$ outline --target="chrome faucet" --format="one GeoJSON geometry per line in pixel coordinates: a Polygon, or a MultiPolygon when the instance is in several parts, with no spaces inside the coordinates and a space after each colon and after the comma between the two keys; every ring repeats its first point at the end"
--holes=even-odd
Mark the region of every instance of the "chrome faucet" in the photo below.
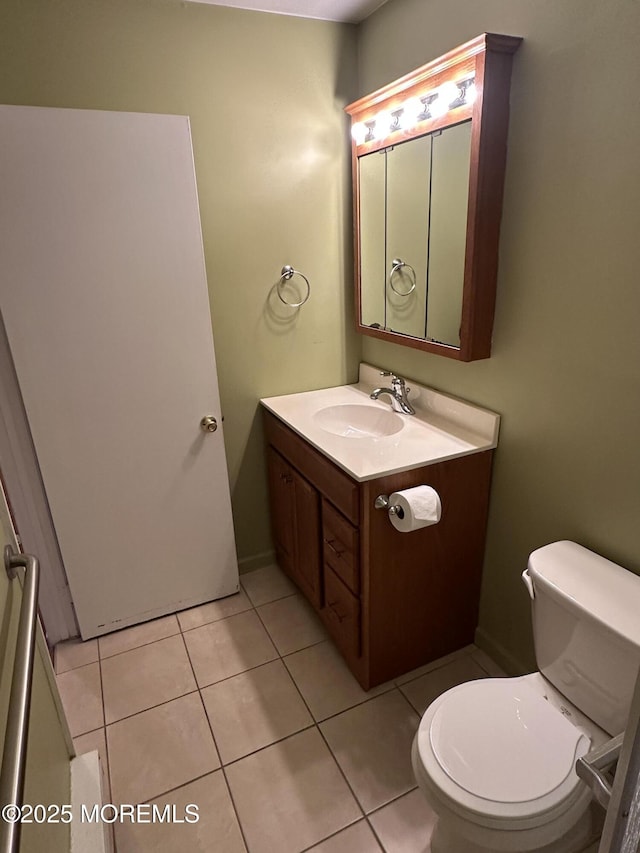
{"type": "Polygon", "coordinates": [[[370,395],[371,399],[377,400],[380,394],[389,394],[391,397],[391,405],[393,410],[399,412],[409,415],[415,414],[415,410],[407,398],[407,394],[411,389],[405,385],[405,380],[389,371],[382,371],[380,375],[392,377],[391,384],[391,388],[376,388],[370,395]]]}

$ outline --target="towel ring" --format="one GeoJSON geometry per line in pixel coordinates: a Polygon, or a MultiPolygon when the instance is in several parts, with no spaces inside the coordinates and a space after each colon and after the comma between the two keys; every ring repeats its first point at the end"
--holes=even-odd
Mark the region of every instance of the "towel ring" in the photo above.
{"type": "Polygon", "coordinates": [[[308,279],[304,274],[287,264],[282,269],[280,278],[276,285],[276,291],[281,302],[290,307],[299,308],[307,302],[310,296],[311,290],[310,284],[308,279]],[[286,300],[283,296],[280,289],[283,283],[290,280],[295,275],[300,276],[305,282],[307,291],[305,296],[301,301],[293,303],[286,300]]]}
{"type": "Polygon", "coordinates": [[[389,284],[392,290],[399,296],[408,296],[416,289],[416,275],[415,270],[411,265],[404,262],[400,259],[396,258],[392,262],[392,267],[389,276],[389,284]],[[412,282],[410,289],[406,291],[398,290],[394,285],[393,278],[394,274],[399,272],[403,267],[410,271],[409,275],[412,282]]]}

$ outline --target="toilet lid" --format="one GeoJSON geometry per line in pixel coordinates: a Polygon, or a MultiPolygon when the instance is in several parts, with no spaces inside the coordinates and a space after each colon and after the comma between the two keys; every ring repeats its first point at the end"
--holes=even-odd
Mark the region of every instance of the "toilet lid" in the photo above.
{"type": "Polygon", "coordinates": [[[451,690],[441,698],[430,725],[430,742],[433,753],[440,767],[455,784],[474,796],[497,803],[524,803],[544,797],[562,786],[562,798],[566,795],[566,786],[562,785],[573,771],[576,759],[588,751],[589,741],[585,734],[571,723],[541,695],[519,679],[487,679],[467,683],[451,690]]]}

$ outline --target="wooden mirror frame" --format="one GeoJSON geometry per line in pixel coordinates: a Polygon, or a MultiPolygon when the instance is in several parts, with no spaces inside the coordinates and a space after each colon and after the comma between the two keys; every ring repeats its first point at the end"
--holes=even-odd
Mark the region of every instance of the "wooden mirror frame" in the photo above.
{"type": "Polygon", "coordinates": [[[463,361],[479,360],[490,357],[496,292],[499,238],[505,172],[512,59],[522,40],[518,37],[486,33],[346,107],[353,125],[372,121],[381,112],[393,113],[409,98],[423,96],[450,81],[457,82],[475,76],[476,97],[472,105],[464,104],[437,118],[427,119],[408,130],[396,129],[382,139],[358,143],[352,137],[352,164],[354,219],[356,328],[363,334],[463,361]],[[360,236],[360,218],[358,157],[371,152],[472,119],[469,186],[460,342],[460,348],[364,325],[361,321],[360,236]]]}

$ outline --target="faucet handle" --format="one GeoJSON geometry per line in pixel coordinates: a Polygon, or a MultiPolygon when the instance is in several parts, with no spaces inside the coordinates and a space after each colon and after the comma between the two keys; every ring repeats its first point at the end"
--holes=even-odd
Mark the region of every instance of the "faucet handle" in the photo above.
{"type": "MultiPolygon", "coordinates": [[[[406,388],[405,387],[405,380],[391,371],[381,371],[380,375],[386,377],[392,377],[392,387],[398,386],[402,389],[406,388]]],[[[405,389],[408,391],[409,389],[405,389]]]]}

